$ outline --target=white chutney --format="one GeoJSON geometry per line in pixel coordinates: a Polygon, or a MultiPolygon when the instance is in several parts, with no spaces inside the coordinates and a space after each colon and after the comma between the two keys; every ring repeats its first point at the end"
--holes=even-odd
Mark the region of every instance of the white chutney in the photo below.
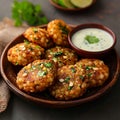
{"type": "Polygon", "coordinates": [[[113,45],[114,41],[112,35],[107,32],[101,29],[95,28],[86,28],[81,30],[80,30],[76,32],[72,35],[72,43],[77,47],[83,50],[94,52],[95,51],[102,51],[109,48],[113,45]],[[99,42],[93,43],[95,44],[90,44],[85,38],[86,36],[90,35],[88,36],[94,36],[99,39],[99,42]]]}

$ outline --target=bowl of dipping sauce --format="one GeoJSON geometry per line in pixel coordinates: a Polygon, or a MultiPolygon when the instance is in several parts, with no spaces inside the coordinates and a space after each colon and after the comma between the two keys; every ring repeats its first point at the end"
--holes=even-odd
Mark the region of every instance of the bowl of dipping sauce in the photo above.
{"type": "Polygon", "coordinates": [[[80,56],[84,57],[93,58],[98,57],[96,58],[103,56],[108,53],[109,53],[109,51],[113,49],[116,43],[116,37],[113,31],[109,28],[103,25],[95,23],[88,23],[86,24],[77,25],[74,29],[73,27],[73,30],[69,33],[68,38],[69,42],[71,46],[80,56]]]}

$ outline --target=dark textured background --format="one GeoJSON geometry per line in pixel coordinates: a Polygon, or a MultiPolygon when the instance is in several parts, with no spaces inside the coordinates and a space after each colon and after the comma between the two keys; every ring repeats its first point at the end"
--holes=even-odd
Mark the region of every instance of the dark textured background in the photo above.
{"type": "MultiPolygon", "coordinates": [[[[31,104],[23,100],[12,93],[11,94],[11,98],[9,103],[8,108],[4,113],[0,114],[0,120],[120,120],[120,77],[118,80],[111,90],[106,94],[100,98],[92,102],[76,107],[65,109],[57,109],[47,108],[35,105],[36,104],[31,104]]],[[[42,9],[49,20],[54,20],[52,19],[58,18],[62,19],[68,23],[71,24],[75,24],[75,25],[83,23],[92,22],[100,23],[107,26],[113,30],[116,34],[117,38],[116,50],[120,56],[120,49],[119,51],[120,41],[120,0],[97,0],[97,3],[89,9],[85,11],[79,12],[70,13],[61,11],[56,9],[52,6],[50,4],[47,0],[29,0],[42,5],[42,9]]],[[[10,17],[11,15],[11,8],[12,0],[0,0],[0,20],[2,20],[2,18],[6,16],[10,17]]]]}

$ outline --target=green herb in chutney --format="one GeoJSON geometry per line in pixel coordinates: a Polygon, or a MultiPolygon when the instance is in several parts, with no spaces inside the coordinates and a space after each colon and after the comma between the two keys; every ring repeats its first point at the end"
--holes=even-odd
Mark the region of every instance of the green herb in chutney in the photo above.
{"type": "Polygon", "coordinates": [[[90,45],[91,44],[98,43],[99,42],[99,38],[95,37],[97,36],[88,35],[85,37],[85,41],[86,39],[90,45]]]}

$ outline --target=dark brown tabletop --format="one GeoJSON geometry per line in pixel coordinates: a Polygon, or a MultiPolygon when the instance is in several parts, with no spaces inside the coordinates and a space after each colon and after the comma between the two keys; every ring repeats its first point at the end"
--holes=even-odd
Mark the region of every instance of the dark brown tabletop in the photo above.
{"type": "MultiPolygon", "coordinates": [[[[120,77],[119,77],[116,83],[109,92],[104,95],[98,99],[94,101],[76,107],[60,109],[50,108],[44,107],[34,104],[32,104],[20,98],[13,93],[11,91],[11,97],[7,110],[1,114],[0,115],[0,120],[120,120],[120,77]]],[[[120,41],[120,0],[97,0],[96,4],[90,8],[84,11],[74,12],[65,12],[54,8],[48,1],[49,0],[29,0],[40,4],[41,4],[42,9],[49,20],[50,21],[54,19],[62,19],[67,23],[76,25],[78,24],[92,22],[99,23],[105,25],[114,31],[117,37],[117,43],[115,47],[115,50],[116,48],[118,54],[120,55],[120,49],[119,51],[120,41]]],[[[11,15],[11,5],[13,0],[0,0],[0,19],[1,19],[6,16],[10,17],[11,15]]]]}

